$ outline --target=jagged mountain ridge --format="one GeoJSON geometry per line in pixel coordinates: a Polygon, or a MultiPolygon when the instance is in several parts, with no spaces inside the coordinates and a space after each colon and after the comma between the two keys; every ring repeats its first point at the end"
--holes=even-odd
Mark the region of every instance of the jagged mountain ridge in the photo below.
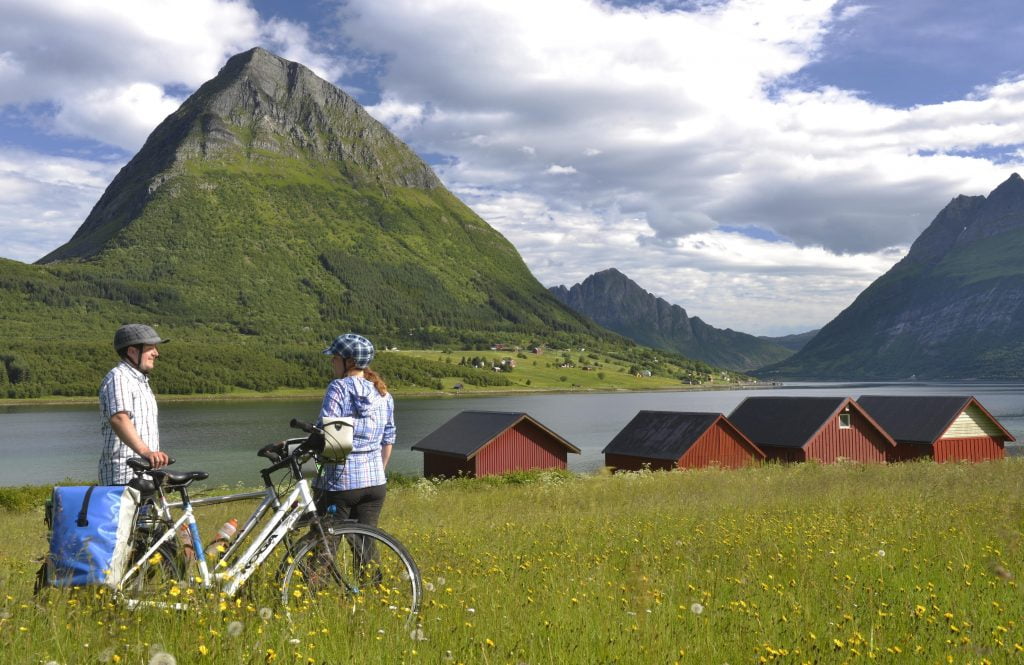
{"type": "Polygon", "coordinates": [[[1024,375],[1024,273],[1019,257],[1024,253],[1024,181],[1016,172],[987,196],[956,196],[915,241],[906,256],[858,296],[852,304],[819,332],[798,354],[763,371],[764,375],[782,378],[835,379],[1021,379],[1024,375]]]}
{"type": "Polygon", "coordinates": [[[772,341],[728,329],[722,330],[709,325],[697,317],[689,317],[684,309],[646,291],[618,270],[611,268],[594,274],[570,288],[563,285],[549,288],[550,292],[572,309],[589,317],[601,325],[641,344],[674,352],[737,371],[748,371],[776,362],[791,355],[792,351],[772,341]]]}

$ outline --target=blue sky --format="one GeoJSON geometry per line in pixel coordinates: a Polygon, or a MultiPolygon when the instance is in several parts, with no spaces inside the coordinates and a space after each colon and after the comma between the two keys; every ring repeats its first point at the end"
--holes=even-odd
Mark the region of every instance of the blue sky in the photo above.
{"type": "Polygon", "coordinates": [[[596,271],[615,266],[647,289],[712,324],[761,335],[797,332],[824,325],[896,261],[947,202],[958,194],[985,195],[1021,167],[1024,138],[1024,20],[1011,0],[863,2],[840,0],[729,0],[641,3],[582,0],[316,0],[289,3],[272,0],[46,0],[0,0],[0,256],[31,263],[69,239],[110,181],[154,127],[232,55],[257,45],[304,64],[350,93],[432,165],[447,186],[511,241],[542,284],[570,286],[596,271]]]}

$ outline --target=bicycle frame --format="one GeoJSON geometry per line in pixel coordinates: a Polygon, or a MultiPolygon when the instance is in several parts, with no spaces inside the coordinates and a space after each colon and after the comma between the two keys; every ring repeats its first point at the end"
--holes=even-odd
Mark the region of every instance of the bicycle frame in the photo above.
{"type": "Polygon", "coordinates": [[[160,499],[155,506],[160,520],[172,523],[150,547],[147,551],[137,558],[122,578],[119,589],[123,590],[149,559],[157,553],[162,545],[174,539],[182,525],[187,524],[191,536],[200,573],[200,583],[205,588],[213,588],[217,582],[226,595],[233,596],[245,582],[294,528],[299,519],[316,511],[312,490],[308,479],[299,476],[297,483],[287,496],[281,499],[268,475],[276,468],[264,470],[265,489],[260,491],[189,500],[186,489],[181,487],[183,501],[168,501],[161,487],[159,494],[160,499]],[[207,561],[193,507],[231,502],[260,497],[264,499],[250,516],[237,536],[220,558],[213,571],[207,561]],[[260,522],[271,507],[275,510],[269,521],[241,555],[234,558],[241,545],[260,522]],[[183,513],[172,522],[172,511],[179,507],[183,513]]]}

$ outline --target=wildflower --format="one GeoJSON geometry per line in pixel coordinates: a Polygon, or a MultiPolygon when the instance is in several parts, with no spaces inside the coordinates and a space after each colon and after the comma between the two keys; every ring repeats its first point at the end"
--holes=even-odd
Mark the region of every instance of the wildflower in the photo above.
{"type": "Polygon", "coordinates": [[[203,644],[200,644],[198,648],[199,653],[204,656],[208,654],[209,650],[207,646],[203,644]]]}
{"type": "Polygon", "coordinates": [[[300,644],[301,640],[297,638],[291,638],[293,639],[289,639],[289,643],[294,645],[296,644],[300,644]]]}
{"type": "Polygon", "coordinates": [[[884,558],[886,554],[884,550],[883,549],[879,549],[877,552],[877,556],[880,558],[884,558]]]}
{"type": "Polygon", "coordinates": [[[690,607],[691,612],[699,616],[704,610],[704,606],[698,602],[694,602],[690,607]]]}
{"type": "Polygon", "coordinates": [[[433,583],[429,582],[425,582],[424,585],[424,589],[428,592],[433,592],[435,589],[433,583]]]}
{"type": "Polygon", "coordinates": [[[485,639],[485,644],[490,647],[495,647],[495,645],[494,641],[489,638],[485,639]]]}
{"type": "Polygon", "coordinates": [[[227,625],[226,631],[229,636],[236,637],[242,634],[244,628],[243,624],[239,621],[232,621],[227,625]]]}
{"type": "Polygon", "coordinates": [[[410,632],[410,638],[416,641],[426,641],[426,638],[422,629],[423,628],[416,628],[410,632]]]}
{"type": "Polygon", "coordinates": [[[176,659],[172,654],[162,651],[155,651],[148,662],[148,665],[177,665],[176,659]]]}
{"type": "Polygon", "coordinates": [[[474,614],[476,610],[474,609],[476,608],[469,607],[471,608],[467,608],[467,612],[471,614],[474,614]]]}
{"type": "Polygon", "coordinates": [[[436,576],[436,581],[439,586],[443,586],[446,584],[446,580],[447,579],[442,576],[438,576],[437,578],[436,576]]]}
{"type": "Polygon", "coordinates": [[[273,615],[273,611],[270,608],[264,607],[259,610],[259,615],[261,619],[267,620],[271,619],[273,615]]]}

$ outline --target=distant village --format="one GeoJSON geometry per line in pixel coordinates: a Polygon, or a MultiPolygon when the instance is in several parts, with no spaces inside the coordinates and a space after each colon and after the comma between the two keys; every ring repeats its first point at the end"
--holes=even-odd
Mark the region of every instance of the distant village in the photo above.
{"type": "MultiPolygon", "coordinates": [[[[691,469],[708,467],[737,468],[769,462],[790,463],[893,463],[923,459],[945,462],[1002,460],[1005,444],[1016,440],[973,396],[903,396],[865,395],[856,400],[849,397],[747,397],[731,414],[663,411],[641,411],[602,449],[606,466],[616,471],[691,469]]],[[[462,411],[411,448],[423,453],[424,477],[480,476],[537,469],[566,469],[568,454],[580,454],[580,449],[525,412],[462,411]]]]}

